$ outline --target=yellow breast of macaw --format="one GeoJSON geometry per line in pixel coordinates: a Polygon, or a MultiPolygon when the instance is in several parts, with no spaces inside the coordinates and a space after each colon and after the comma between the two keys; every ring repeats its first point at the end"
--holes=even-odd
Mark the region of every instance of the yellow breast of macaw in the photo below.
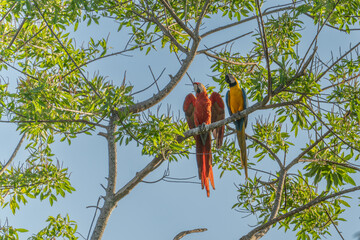
{"type": "Polygon", "coordinates": [[[237,85],[230,88],[229,95],[229,105],[232,113],[235,113],[243,110],[244,103],[243,94],[241,89],[238,84],[237,85]]]}

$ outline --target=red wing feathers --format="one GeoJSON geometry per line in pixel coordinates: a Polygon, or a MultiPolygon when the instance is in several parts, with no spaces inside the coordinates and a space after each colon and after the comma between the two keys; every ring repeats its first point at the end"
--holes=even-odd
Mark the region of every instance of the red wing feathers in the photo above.
{"type": "Polygon", "coordinates": [[[187,122],[190,129],[194,128],[195,127],[194,116],[194,111],[195,107],[196,99],[194,95],[190,93],[186,97],[183,105],[183,109],[185,113],[187,122]]]}
{"type": "MultiPolygon", "coordinates": [[[[216,92],[213,92],[210,97],[211,103],[212,103],[211,112],[211,123],[216,122],[224,119],[225,117],[225,113],[224,108],[225,106],[220,94],[216,92]]],[[[224,135],[224,125],[213,130],[213,135],[216,140],[216,147],[219,148],[222,146],[223,139],[224,135]]]]}

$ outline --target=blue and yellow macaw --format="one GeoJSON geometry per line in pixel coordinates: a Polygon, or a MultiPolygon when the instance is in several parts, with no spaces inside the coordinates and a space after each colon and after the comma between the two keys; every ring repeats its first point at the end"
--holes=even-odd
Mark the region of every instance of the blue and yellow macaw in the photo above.
{"type": "MultiPolygon", "coordinates": [[[[247,108],[248,104],[246,95],[245,90],[241,88],[236,78],[230,74],[225,75],[225,80],[229,85],[230,89],[226,95],[226,104],[230,115],[234,114],[247,108]]],[[[245,175],[246,179],[248,178],[247,163],[247,157],[246,140],[245,129],[247,125],[247,116],[234,122],[236,128],[238,141],[241,153],[241,162],[243,167],[245,171],[245,175]]]]}

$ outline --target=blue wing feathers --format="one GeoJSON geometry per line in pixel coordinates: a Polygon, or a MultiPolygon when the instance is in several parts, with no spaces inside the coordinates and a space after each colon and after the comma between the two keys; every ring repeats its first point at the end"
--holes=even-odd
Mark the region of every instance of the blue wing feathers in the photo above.
{"type": "Polygon", "coordinates": [[[247,109],[248,105],[248,102],[245,90],[243,89],[245,88],[242,88],[243,100],[243,108],[246,109],[247,109]]]}
{"type": "Polygon", "coordinates": [[[230,117],[232,114],[229,102],[229,91],[227,91],[226,96],[226,100],[225,98],[226,102],[226,104],[230,117]]]}
{"type": "MultiPolygon", "coordinates": [[[[244,103],[243,107],[244,105],[244,109],[247,109],[248,105],[248,101],[245,90],[243,87],[242,90],[244,103]]],[[[248,117],[246,116],[247,117],[243,118],[245,122],[245,128],[247,127],[248,117]]]]}

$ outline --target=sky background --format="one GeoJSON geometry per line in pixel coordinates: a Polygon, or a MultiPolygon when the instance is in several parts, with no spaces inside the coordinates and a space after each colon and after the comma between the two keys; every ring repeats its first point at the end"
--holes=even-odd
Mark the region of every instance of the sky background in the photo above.
{"type": "MultiPolygon", "coordinates": [[[[235,173],[227,172],[219,179],[221,170],[214,168],[216,191],[211,190],[211,198],[206,198],[206,193],[198,184],[159,182],[155,184],[140,183],[124,198],[120,201],[110,217],[103,239],[173,239],[175,235],[182,231],[198,228],[208,228],[207,232],[190,234],[183,239],[238,239],[252,229],[257,219],[253,216],[247,216],[230,208],[237,202],[236,185],[245,183],[244,177],[235,173]]],[[[99,196],[105,194],[100,184],[106,185],[107,167],[107,143],[103,137],[96,135],[102,129],[97,129],[92,136],[80,135],[69,145],[58,138],[52,147],[56,157],[71,173],[71,181],[76,190],[73,194],[67,194],[65,198],[59,196],[52,208],[47,200],[43,201],[28,199],[28,204],[20,207],[15,216],[7,208],[0,210],[1,225],[6,219],[12,226],[29,229],[29,233],[21,235],[20,239],[25,239],[33,233],[37,232],[47,225],[45,221],[49,215],[55,216],[60,213],[63,217],[68,213],[71,219],[78,223],[78,232],[86,237],[93,218],[95,209],[86,207],[96,205],[99,196]]],[[[105,76],[116,85],[121,85],[125,70],[127,74],[126,83],[134,86],[134,92],[142,89],[153,82],[148,66],[151,66],[156,76],[166,67],[165,73],[159,81],[160,89],[169,82],[168,74],[174,75],[180,65],[174,55],[170,55],[167,48],[151,52],[146,56],[140,52],[134,52],[132,57],[118,56],[94,62],[88,66],[88,75],[92,76],[97,72],[105,76]]],[[[109,44],[115,51],[124,47],[129,37],[127,33],[116,33],[117,24],[110,20],[102,20],[100,24],[87,27],[83,23],[73,35],[79,47],[87,42],[90,36],[97,39],[107,36],[110,31],[109,44]]],[[[141,155],[141,149],[134,144],[124,147],[118,146],[118,177],[117,190],[125,184],[153,158],[141,155]]],[[[337,55],[340,46],[345,52],[350,43],[356,44],[360,38],[360,34],[356,32],[349,35],[327,28],[319,37],[319,46],[318,53],[325,59],[330,60],[332,51],[337,55]]],[[[169,165],[170,177],[182,178],[197,176],[197,169],[194,154],[189,159],[183,158],[177,162],[165,163],[145,178],[146,181],[153,181],[160,178],[169,165]]],[[[356,239],[354,234],[360,230],[360,220],[359,193],[348,195],[354,197],[349,202],[353,208],[345,210],[343,217],[348,220],[338,226],[345,239],[356,239]]],[[[175,89],[162,103],[161,111],[166,112],[166,104],[170,105],[174,115],[184,117],[182,106],[185,95],[194,90],[188,77],[184,77],[175,89]]],[[[1,122],[0,129],[4,137],[0,138],[1,162],[7,161],[15,148],[20,138],[15,125],[1,122]]],[[[232,28],[221,34],[215,34],[203,40],[207,47],[257,29],[256,20],[252,22],[232,28]]],[[[210,63],[206,57],[198,56],[188,71],[192,78],[202,83],[212,85],[210,63]]],[[[315,33],[311,21],[302,19],[308,23],[301,33],[305,36],[299,48],[300,53],[305,52],[315,33]]],[[[263,239],[295,239],[295,234],[290,231],[284,233],[283,229],[272,228],[263,239]]],[[[252,158],[256,153],[249,151],[249,161],[256,164],[256,168],[275,171],[278,164],[267,157],[257,164],[252,158]]],[[[233,47],[247,53],[254,37],[248,36],[237,41],[233,47]]],[[[258,111],[250,115],[246,133],[252,135],[251,126],[259,116],[267,117],[271,111],[258,111]]],[[[227,23],[220,18],[206,20],[206,27],[202,32],[227,23]]],[[[15,166],[24,163],[28,155],[24,143],[14,162],[15,166]]],[[[134,96],[137,102],[150,97],[157,91],[155,85],[148,90],[134,96]]],[[[1,71],[1,75],[9,80],[11,87],[15,86],[18,75],[10,71],[1,71]]],[[[306,134],[302,134],[294,142],[303,147],[307,141],[306,134]]],[[[340,239],[332,225],[329,229],[333,236],[327,236],[326,239],[340,239]]],[[[296,156],[298,152],[289,152],[287,159],[296,156]]],[[[356,183],[360,182],[360,176],[354,176],[356,183]]],[[[248,175],[254,176],[255,172],[250,170],[248,175]]]]}

